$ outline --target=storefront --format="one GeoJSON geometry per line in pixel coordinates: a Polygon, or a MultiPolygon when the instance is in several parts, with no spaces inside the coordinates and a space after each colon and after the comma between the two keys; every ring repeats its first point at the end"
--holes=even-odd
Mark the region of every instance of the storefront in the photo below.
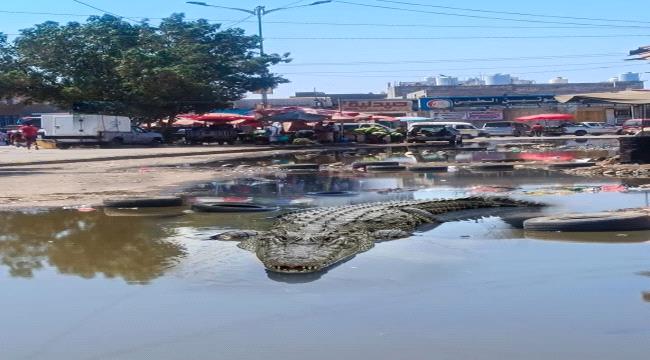
{"type": "Polygon", "coordinates": [[[458,97],[422,98],[418,99],[419,111],[417,115],[437,120],[456,121],[466,121],[481,127],[485,122],[496,121],[513,121],[518,117],[547,113],[570,113],[575,115],[577,121],[611,122],[617,122],[616,115],[616,107],[610,104],[599,102],[564,105],[558,102],[553,95],[506,95],[502,96],[476,97],[458,97]]]}

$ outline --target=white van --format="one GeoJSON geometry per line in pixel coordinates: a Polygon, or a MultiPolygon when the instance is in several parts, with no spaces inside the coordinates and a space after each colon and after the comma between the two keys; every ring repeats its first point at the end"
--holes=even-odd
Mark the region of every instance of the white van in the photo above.
{"type": "Polygon", "coordinates": [[[460,132],[464,139],[471,139],[476,137],[485,136],[484,130],[483,131],[472,124],[464,122],[436,122],[436,123],[449,127],[453,128],[460,132]]]}

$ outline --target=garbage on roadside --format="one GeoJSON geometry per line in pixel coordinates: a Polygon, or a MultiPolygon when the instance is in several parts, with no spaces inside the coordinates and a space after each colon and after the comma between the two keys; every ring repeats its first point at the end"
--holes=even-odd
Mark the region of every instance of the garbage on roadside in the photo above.
{"type": "Polygon", "coordinates": [[[535,195],[539,196],[548,195],[571,195],[581,193],[597,193],[601,192],[622,193],[630,191],[627,186],[614,184],[613,185],[591,186],[564,186],[546,187],[529,190],[524,190],[522,194],[529,195],[535,195]]]}

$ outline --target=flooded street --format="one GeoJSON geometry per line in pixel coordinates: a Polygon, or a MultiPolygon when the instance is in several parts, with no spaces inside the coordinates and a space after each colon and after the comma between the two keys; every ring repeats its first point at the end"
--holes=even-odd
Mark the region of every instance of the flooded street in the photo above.
{"type": "MultiPolygon", "coordinates": [[[[105,209],[83,213],[75,209],[5,213],[0,228],[0,270],[2,321],[0,344],[3,359],[160,359],[195,358],[234,359],[321,359],[344,358],[391,359],[507,359],[647,359],[650,334],[650,276],[649,232],[581,234],[523,232],[506,215],[467,220],[462,218],[425,229],[408,239],[377,243],[374,248],[324,272],[304,275],[268,274],[255,255],[239,248],[235,242],[212,241],[208,237],[228,229],[268,230],[275,215],[293,209],[378,201],[445,198],[478,195],[504,195],[551,204],[544,213],[597,211],[648,206],[648,193],[616,179],[580,178],[542,170],[518,170],[514,172],[474,172],[461,169],[447,173],[289,173],[200,184],[190,190],[191,197],[255,202],[279,206],[278,212],[251,214],[188,213],[184,208],[154,217],[105,209]],[[313,197],[309,193],[320,191],[351,191],[347,197],[313,197]]],[[[336,162],[341,158],[329,158],[289,159],[293,161],[336,162]]],[[[378,155],[378,159],[409,156],[399,153],[378,155]]],[[[266,162],[287,162],[282,158],[266,162]]]]}

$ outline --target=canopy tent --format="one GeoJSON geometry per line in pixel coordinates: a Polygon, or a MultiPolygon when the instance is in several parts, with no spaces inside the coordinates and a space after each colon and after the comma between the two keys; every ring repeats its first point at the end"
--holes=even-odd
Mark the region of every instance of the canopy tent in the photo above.
{"type": "Polygon", "coordinates": [[[333,112],[331,116],[332,121],[345,122],[370,121],[396,121],[396,118],[388,116],[377,115],[365,113],[351,112],[333,112]]]}
{"type": "Polygon", "coordinates": [[[204,124],[203,122],[191,119],[183,118],[181,118],[176,120],[173,124],[173,126],[203,126],[204,124]]]}
{"type": "Polygon", "coordinates": [[[236,126],[248,126],[259,127],[263,125],[262,121],[254,119],[238,119],[240,120],[236,120],[229,122],[229,123],[236,126]]]}
{"type": "Polygon", "coordinates": [[[280,113],[262,118],[263,121],[282,122],[304,121],[307,122],[317,122],[329,120],[329,116],[304,112],[302,111],[287,111],[289,112],[280,113]]]}
{"type": "Polygon", "coordinates": [[[197,121],[210,122],[228,122],[238,120],[255,120],[255,117],[250,115],[241,115],[229,113],[209,113],[205,114],[183,114],[178,116],[179,119],[185,119],[197,121]]]}
{"type": "Polygon", "coordinates": [[[591,101],[596,101],[620,104],[637,105],[645,105],[650,104],[650,91],[642,90],[626,90],[628,91],[596,93],[590,93],[555,96],[556,100],[561,103],[591,101]]]}
{"type": "Polygon", "coordinates": [[[526,122],[547,121],[569,121],[575,119],[574,115],[568,114],[536,114],[538,115],[533,115],[516,118],[515,120],[519,122],[526,122]]]}
{"type": "Polygon", "coordinates": [[[291,122],[295,121],[316,122],[326,121],[330,119],[330,115],[322,112],[316,109],[297,107],[284,107],[282,108],[261,109],[256,111],[258,118],[264,121],[277,122],[291,122]]]}

